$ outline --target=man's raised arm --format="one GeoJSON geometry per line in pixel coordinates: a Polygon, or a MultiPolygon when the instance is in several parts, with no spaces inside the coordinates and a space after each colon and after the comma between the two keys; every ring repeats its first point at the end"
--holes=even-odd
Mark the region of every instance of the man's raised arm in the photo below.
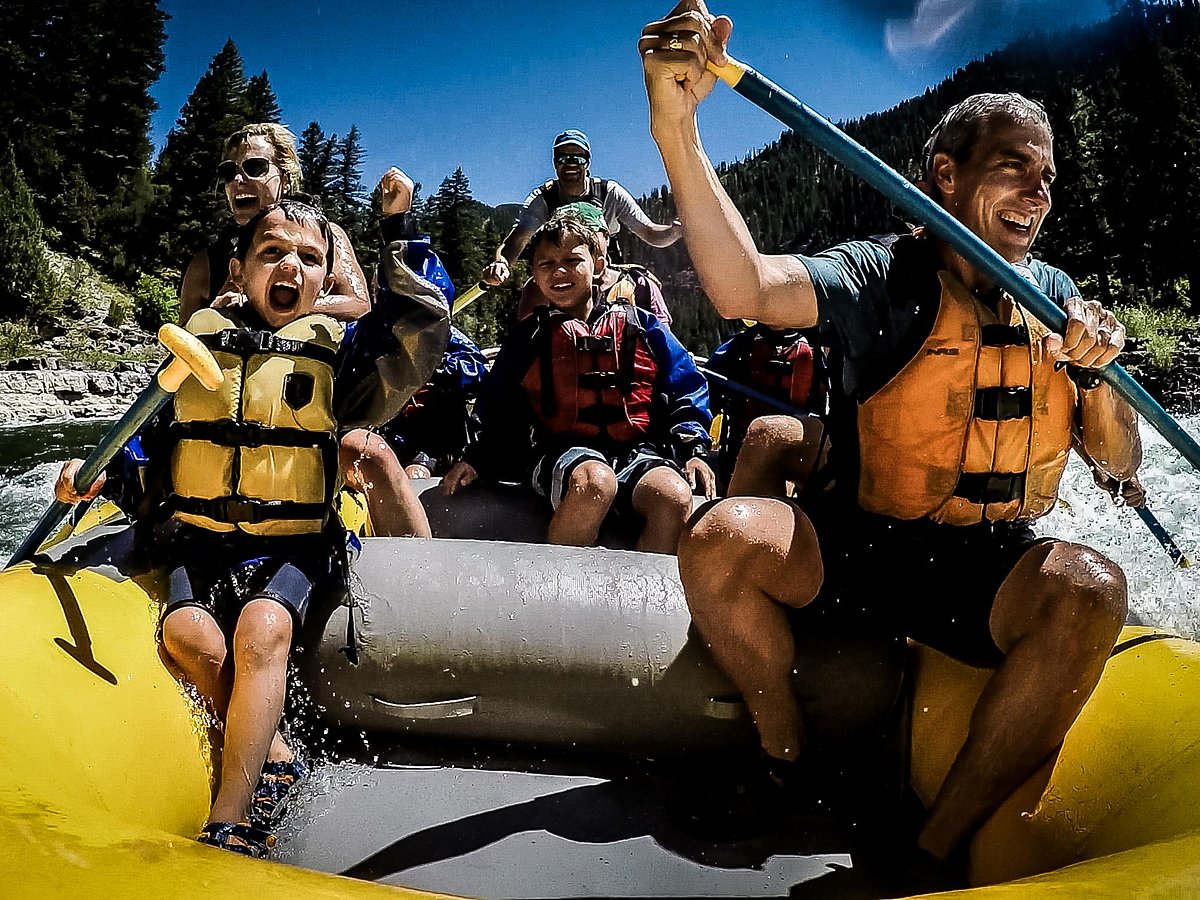
{"type": "Polygon", "coordinates": [[[701,145],[696,118],[696,107],[711,91],[717,79],[705,68],[710,58],[719,66],[727,62],[725,50],[733,25],[727,17],[711,17],[701,0],[683,0],[665,19],[646,25],[639,42],[650,108],[650,131],[660,151],[684,229],[684,236],[701,284],[717,309],[726,318],[749,318],[775,325],[810,327],[817,322],[816,296],[807,270],[797,257],[764,255],[758,251],[743,219],[725,191],[701,145]]]}

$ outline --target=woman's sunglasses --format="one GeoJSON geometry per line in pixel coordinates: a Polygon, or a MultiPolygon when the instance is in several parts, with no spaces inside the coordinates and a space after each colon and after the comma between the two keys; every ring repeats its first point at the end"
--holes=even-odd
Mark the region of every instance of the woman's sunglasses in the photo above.
{"type": "Polygon", "coordinates": [[[263,157],[247,157],[240,165],[232,160],[225,160],[219,164],[216,171],[218,177],[222,182],[227,184],[234,180],[239,171],[248,179],[260,179],[268,174],[273,163],[270,159],[263,157]]]}
{"type": "Polygon", "coordinates": [[[575,164],[580,166],[585,165],[589,162],[589,158],[582,155],[568,154],[556,155],[554,158],[555,165],[560,165],[575,164]]]}

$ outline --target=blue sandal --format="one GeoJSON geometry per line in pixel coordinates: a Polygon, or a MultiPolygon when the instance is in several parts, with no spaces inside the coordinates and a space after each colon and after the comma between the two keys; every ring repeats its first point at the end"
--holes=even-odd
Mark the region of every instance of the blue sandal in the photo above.
{"type": "Polygon", "coordinates": [[[251,824],[261,829],[265,829],[280,818],[286,806],[286,801],[293,788],[308,775],[308,768],[298,757],[288,762],[266,762],[252,796],[249,819],[251,824]]]}
{"type": "Polygon", "coordinates": [[[226,822],[208,822],[195,839],[200,843],[255,858],[265,858],[276,841],[276,836],[268,831],[254,826],[247,822],[232,823],[226,822]]]}

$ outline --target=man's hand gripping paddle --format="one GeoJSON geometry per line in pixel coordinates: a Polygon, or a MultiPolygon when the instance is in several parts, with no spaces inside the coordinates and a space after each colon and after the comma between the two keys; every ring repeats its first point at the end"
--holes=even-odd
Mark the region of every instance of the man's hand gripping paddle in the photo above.
{"type": "MultiPolygon", "coordinates": [[[[723,67],[708,61],[707,69],[732,89],[832,157],[886,197],[908,215],[926,224],[927,230],[955,249],[964,259],[999,285],[1050,329],[1061,334],[1067,323],[1066,313],[951,214],[873,154],[777,84],[745,64],[730,57],[723,67]]],[[[1096,372],[1143,417],[1195,468],[1200,471],[1200,446],[1118,363],[1111,363],[1096,372]]],[[[1148,510],[1139,507],[1139,515],[1149,526],[1153,517],[1148,510]]],[[[1166,532],[1160,526],[1150,528],[1161,541],[1166,532]]],[[[1164,544],[1175,560],[1174,544],[1164,544]]]]}
{"type": "MultiPolygon", "coordinates": [[[[148,386],[104,437],[84,462],[74,478],[75,491],[81,495],[90,488],[110,461],[145,422],[158,411],[189,377],[193,376],[208,390],[215,390],[224,382],[223,373],[209,350],[193,335],[178,326],[167,324],[158,331],[158,340],[173,355],[148,386]]],[[[6,568],[34,557],[44,540],[51,534],[71,508],[70,504],[55,499],[46,510],[8,562],[6,568]]]]}

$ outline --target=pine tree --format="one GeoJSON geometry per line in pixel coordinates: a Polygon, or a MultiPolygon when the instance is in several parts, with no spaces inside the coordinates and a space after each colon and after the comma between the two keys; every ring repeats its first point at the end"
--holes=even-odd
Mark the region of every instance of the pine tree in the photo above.
{"type": "Polygon", "coordinates": [[[11,320],[26,318],[36,321],[51,321],[57,312],[53,279],[46,260],[42,237],[43,227],[34,204],[33,196],[16,164],[11,148],[6,147],[0,157],[0,319],[11,320]]]}
{"type": "Polygon", "coordinates": [[[362,181],[362,173],[365,154],[361,144],[360,133],[353,124],[345,138],[338,142],[332,175],[332,203],[328,213],[354,238],[361,238],[368,219],[368,211],[362,181]]]}
{"type": "MultiPolygon", "coordinates": [[[[442,182],[438,190],[424,205],[422,223],[456,287],[461,290],[474,283],[498,240],[493,230],[489,235],[482,205],[472,198],[468,176],[459,168],[442,182]]],[[[463,313],[457,324],[483,346],[494,344],[501,331],[498,307],[504,292],[491,292],[463,313]]]]}
{"type": "Polygon", "coordinates": [[[331,202],[333,173],[337,144],[336,135],[327,137],[317,122],[312,120],[301,135],[297,150],[303,177],[303,191],[320,202],[326,209],[331,202]]]}
{"type": "Polygon", "coordinates": [[[265,69],[261,74],[251,77],[247,84],[244,95],[246,109],[245,113],[247,121],[251,123],[279,123],[281,119],[281,111],[275,94],[270,84],[267,71],[265,69]]]}
{"type": "Polygon", "coordinates": [[[113,235],[93,234],[93,224],[109,206],[120,182],[148,162],[150,147],[146,132],[154,105],[148,90],[163,70],[164,15],[156,0],[48,0],[42,3],[0,3],[0,82],[6,86],[0,101],[0,132],[6,135],[39,206],[43,219],[57,241],[72,248],[88,240],[112,241],[113,235]]]}
{"type": "Polygon", "coordinates": [[[215,170],[222,157],[224,139],[247,122],[244,95],[247,86],[241,56],[230,38],[201,77],[182,109],[175,126],[169,133],[155,172],[155,181],[160,191],[155,218],[165,259],[177,265],[183,265],[187,256],[203,247],[218,230],[226,215],[225,200],[216,183],[215,170]]]}

